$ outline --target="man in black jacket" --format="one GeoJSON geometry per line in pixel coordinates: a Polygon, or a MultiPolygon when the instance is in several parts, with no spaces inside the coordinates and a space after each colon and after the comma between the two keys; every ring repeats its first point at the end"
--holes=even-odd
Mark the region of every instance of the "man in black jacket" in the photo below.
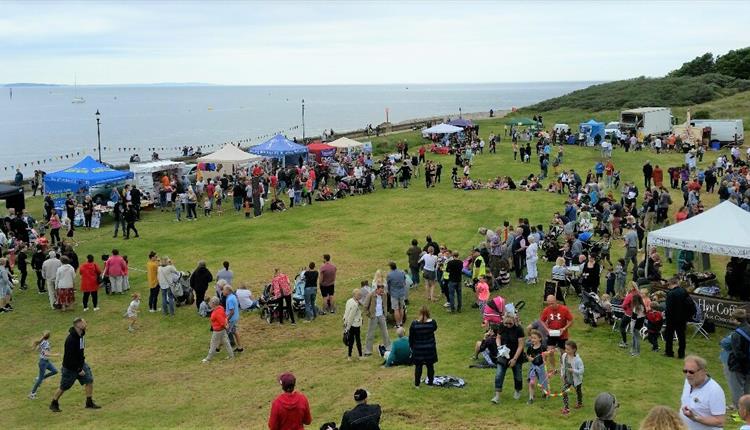
{"type": "Polygon", "coordinates": [[[65,342],[60,386],[54,395],[49,408],[54,412],[61,412],[58,402],[63,393],[73,386],[76,380],[85,387],[86,399],[85,407],[88,409],[98,409],[101,407],[96,405],[92,399],[93,389],[93,375],[88,365],[85,361],[84,349],[85,345],[84,337],[87,324],[85,320],[79,317],[75,319],[71,328],[65,342]]]}
{"type": "Polygon", "coordinates": [[[642,169],[644,180],[644,185],[646,190],[650,189],[651,187],[651,183],[653,172],[653,168],[650,163],[651,162],[647,160],[642,169]]]}
{"type": "Polygon", "coordinates": [[[669,290],[666,297],[665,316],[666,321],[665,342],[665,355],[669,357],[674,357],[673,347],[672,347],[675,334],[677,335],[678,341],[678,358],[685,358],[685,334],[687,322],[692,318],[695,313],[695,304],[683,286],[680,285],[679,280],[674,278],[669,281],[669,290]]]}
{"type": "Polygon", "coordinates": [[[37,248],[33,255],[32,254],[31,265],[32,269],[34,270],[37,278],[37,287],[40,294],[45,294],[47,293],[45,285],[45,281],[42,274],[42,265],[46,259],[46,256],[43,251],[42,247],[37,247],[37,248]]]}
{"type": "Polygon", "coordinates": [[[730,381],[730,387],[736,387],[738,390],[730,390],[733,397],[732,404],[736,407],[738,403],[739,397],[750,392],[750,325],[748,322],[748,316],[746,310],[741,308],[733,311],[732,317],[739,325],[731,336],[731,348],[728,359],[729,378],[734,381],[730,381]]]}
{"type": "Polygon", "coordinates": [[[357,404],[353,409],[344,413],[339,430],[380,430],[379,424],[381,416],[381,408],[378,404],[372,405],[367,404],[368,391],[360,388],[355,391],[354,398],[357,404]]]}

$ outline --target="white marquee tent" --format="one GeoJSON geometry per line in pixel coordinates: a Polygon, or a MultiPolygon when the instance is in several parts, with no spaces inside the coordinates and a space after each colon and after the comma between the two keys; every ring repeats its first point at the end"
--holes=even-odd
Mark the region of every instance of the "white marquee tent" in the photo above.
{"type": "Polygon", "coordinates": [[[346,137],[342,137],[334,141],[326,144],[335,147],[339,149],[345,149],[350,150],[355,148],[359,148],[363,147],[363,143],[346,137]]]}
{"type": "Polygon", "coordinates": [[[442,123],[425,129],[421,131],[423,135],[430,134],[450,134],[460,132],[464,129],[448,124],[442,123]]]}
{"type": "Polygon", "coordinates": [[[649,233],[647,238],[649,245],[661,246],[665,247],[733,257],[750,258],[750,214],[732,203],[726,201],[698,215],[681,222],[649,233]]]}
{"type": "MultiPolygon", "coordinates": [[[[252,161],[261,160],[263,157],[246,152],[236,146],[231,144],[227,144],[222,148],[210,154],[198,158],[198,162],[213,163],[217,165],[217,170],[216,174],[220,175],[233,173],[235,169],[243,167],[252,161]]],[[[208,176],[214,176],[209,174],[208,176]]]]}

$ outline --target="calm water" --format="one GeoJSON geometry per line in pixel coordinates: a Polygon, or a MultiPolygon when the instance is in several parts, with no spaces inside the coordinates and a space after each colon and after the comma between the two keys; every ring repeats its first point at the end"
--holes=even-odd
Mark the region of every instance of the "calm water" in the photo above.
{"type": "Polygon", "coordinates": [[[88,153],[96,158],[97,130],[94,114],[98,108],[101,113],[102,160],[116,164],[125,162],[133,152],[146,159],[155,147],[163,158],[178,154],[177,147],[202,145],[205,152],[217,149],[226,142],[251,139],[242,146],[262,142],[266,136],[282,130],[290,137],[301,137],[301,99],[305,99],[306,136],[318,135],[326,128],[342,131],[384,122],[386,107],[392,122],[434,115],[457,115],[460,107],[464,113],[520,107],[591,85],[590,82],[558,83],[335,86],[233,87],[218,86],[184,87],[79,87],[74,95],[74,87],[16,87],[11,101],[7,87],[0,90],[0,179],[11,178],[15,170],[11,167],[20,164],[26,177],[39,168],[51,172],[69,166],[88,153]],[[70,103],[76,93],[87,101],[82,104],[70,103]]]}

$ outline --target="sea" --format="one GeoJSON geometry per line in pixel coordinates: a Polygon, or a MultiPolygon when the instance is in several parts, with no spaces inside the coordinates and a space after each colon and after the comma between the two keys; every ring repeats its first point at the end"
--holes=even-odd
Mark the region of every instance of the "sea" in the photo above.
{"type": "Polygon", "coordinates": [[[343,131],[360,129],[370,124],[374,126],[388,120],[394,123],[411,119],[441,115],[454,118],[460,113],[497,111],[525,106],[589,86],[595,82],[546,82],[542,83],[434,84],[308,86],[224,86],[202,85],[100,86],[23,86],[0,88],[0,180],[12,179],[18,167],[27,178],[36,170],[51,172],[70,167],[88,154],[98,159],[97,130],[101,137],[101,160],[115,165],[127,163],[130,156],[137,153],[145,161],[155,150],[162,159],[179,155],[183,146],[201,147],[204,153],[211,152],[230,142],[246,147],[263,142],[277,133],[300,139],[303,133],[303,99],[305,136],[319,136],[325,130],[343,131]],[[85,103],[72,103],[75,97],[83,98],[85,103]],[[98,129],[95,114],[98,110],[100,121],[98,129]]]}

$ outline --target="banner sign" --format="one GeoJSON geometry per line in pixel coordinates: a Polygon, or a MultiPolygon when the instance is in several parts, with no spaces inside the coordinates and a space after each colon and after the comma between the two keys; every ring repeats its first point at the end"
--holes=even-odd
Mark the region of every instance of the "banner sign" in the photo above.
{"type": "Polygon", "coordinates": [[[711,321],[717,325],[730,328],[735,328],[737,324],[732,322],[731,314],[737,308],[745,309],[750,314],[750,302],[746,302],[723,298],[696,294],[690,295],[702,311],[707,321],[711,321]]]}

